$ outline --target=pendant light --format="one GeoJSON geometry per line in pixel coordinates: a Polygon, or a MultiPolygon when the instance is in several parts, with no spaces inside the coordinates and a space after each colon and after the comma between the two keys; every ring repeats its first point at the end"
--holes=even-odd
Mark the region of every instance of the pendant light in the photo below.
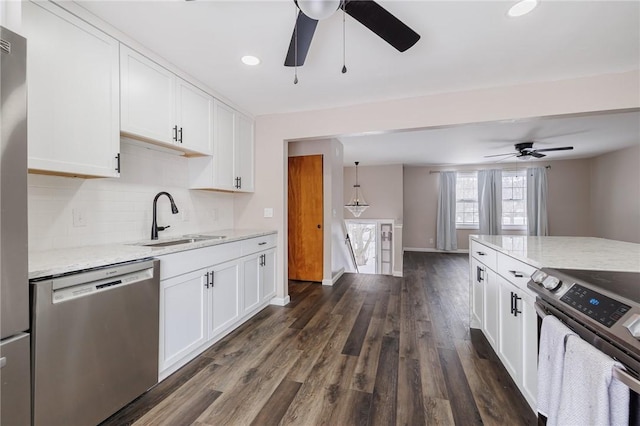
{"type": "Polygon", "coordinates": [[[359,162],[355,161],[355,180],[353,195],[350,202],[344,206],[348,210],[352,213],[355,218],[359,217],[369,206],[360,192],[360,186],[358,183],[358,168],[359,162]]]}

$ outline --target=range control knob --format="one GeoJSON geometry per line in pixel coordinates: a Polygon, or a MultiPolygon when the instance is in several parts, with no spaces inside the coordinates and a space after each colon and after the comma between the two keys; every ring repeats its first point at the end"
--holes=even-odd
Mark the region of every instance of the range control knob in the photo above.
{"type": "Polygon", "coordinates": [[[634,338],[640,340],[640,314],[634,314],[622,325],[627,328],[634,338]]]}
{"type": "Polygon", "coordinates": [[[541,284],[548,275],[544,272],[540,270],[536,270],[531,276],[531,280],[538,284],[541,284]]]}
{"type": "Polygon", "coordinates": [[[552,292],[553,292],[559,289],[562,283],[558,278],[553,276],[549,275],[542,281],[542,286],[546,289],[552,292]]]}

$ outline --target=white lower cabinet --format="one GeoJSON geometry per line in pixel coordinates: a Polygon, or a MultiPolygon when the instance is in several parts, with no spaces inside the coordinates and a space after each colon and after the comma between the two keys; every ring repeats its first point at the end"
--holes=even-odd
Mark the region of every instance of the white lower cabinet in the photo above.
{"type": "Polygon", "coordinates": [[[495,272],[487,268],[485,271],[484,288],[483,322],[482,329],[488,341],[494,349],[497,347],[499,336],[499,288],[495,272]]]}
{"type": "Polygon", "coordinates": [[[471,328],[481,328],[483,323],[483,316],[484,308],[483,310],[484,298],[484,268],[477,259],[472,257],[470,260],[470,289],[471,307],[470,311],[471,315],[470,320],[470,324],[471,328]]]}
{"type": "Polygon", "coordinates": [[[498,275],[499,287],[499,309],[500,327],[498,341],[498,354],[506,369],[515,381],[522,369],[522,317],[521,304],[519,299],[518,289],[503,278],[498,275]]]}
{"type": "Polygon", "coordinates": [[[160,256],[161,265],[159,376],[162,380],[237,327],[267,305],[276,292],[275,259],[275,234],[240,241],[160,256]]]}
{"type": "Polygon", "coordinates": [[[471,288],[470,297],[471,327],[480,328],[506,369],[533,410],[536,411],[538,335],[538,321],[534,306],[535,298],[526,289],[526,284],[535,268],[488,246],[472,241],[470,257],[471,288]],[[493,267],[488,267],[485,261],[493,267]]]}
{"type": "Polygon", "coordinates": [[[210,293],[204,284],[203,277],[207,272],[206,268],[161,281],[160,334],[159,368],[161,372],[168,368],[203,345],[209,339],[206,327],[207,309],[210,293]]]}
{"type": "Polygon", "coordinates": [[[248,256],[244,259],[243,289],[244,293],[243,302],[243,312],[249,312],[253,310],[262,303],[271,299],[275,294],[275,249],[271,249],[248,256]]]}
{"type": "Polygon", "coordinates": [[[209,292],[209,300],[208,307],[210,308],[208,326],[208,337],[211,339],[234,323],[240,317],[240,311],[239,307],[240,303],[240,267],[241,261],[235,260],[220,265],[216,265],[208,271],[210,275],[208,286],[209,292]]]}

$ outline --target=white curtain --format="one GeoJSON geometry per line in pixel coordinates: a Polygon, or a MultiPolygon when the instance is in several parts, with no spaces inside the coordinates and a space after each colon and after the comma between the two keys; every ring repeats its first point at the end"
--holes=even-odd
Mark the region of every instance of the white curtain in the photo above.
{"type": "Polygon", "coordinates": [[[478,173],[478,199],[479,221],[479,234],[486,235],[500,235],[502,224],[502,170],[480,170],[478,173]]]}
{"type": "Polygon", "coordinates": [[[440,172],[440,183],[437,216],[437,249],[450,251],[457,250],[456,219],[456,172],[440,172]]]}
{"type": "Polygon", "coordinates": [[[547,207],[547,175],[545,166],[538,168],[531,168],[527,169],[527,221],[528,235],[533,236],[544,236],[548,235],[547,207]]]}

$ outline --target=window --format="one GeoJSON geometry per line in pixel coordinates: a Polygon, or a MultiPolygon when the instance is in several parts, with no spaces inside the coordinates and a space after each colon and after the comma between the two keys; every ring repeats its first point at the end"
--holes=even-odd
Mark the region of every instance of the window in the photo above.
{"type": "MultiPolygon", "coordinates": [[[[512,171],[502,171],[502,229],[526,229],[527,222],[526,211],[526,170],[512,171]]],[[[479,225],[478,198],[477,172],[458,172],[456,182],[456,228],[461,229],[477,229],[479,225]]]]}
{"type": "Polygon", "coordinates": [[[456,227],[463,229],[477,229],[479,224],[478,203],[477,172],[458,172],[456,179],[456,227]]]}
{"type": "Polygon", "coordinates": [[[502,176],[502,225],[503,229],[525,229],[527,224],[526,193],[526,170],[518,171],[503,171],[502,176]]]}

